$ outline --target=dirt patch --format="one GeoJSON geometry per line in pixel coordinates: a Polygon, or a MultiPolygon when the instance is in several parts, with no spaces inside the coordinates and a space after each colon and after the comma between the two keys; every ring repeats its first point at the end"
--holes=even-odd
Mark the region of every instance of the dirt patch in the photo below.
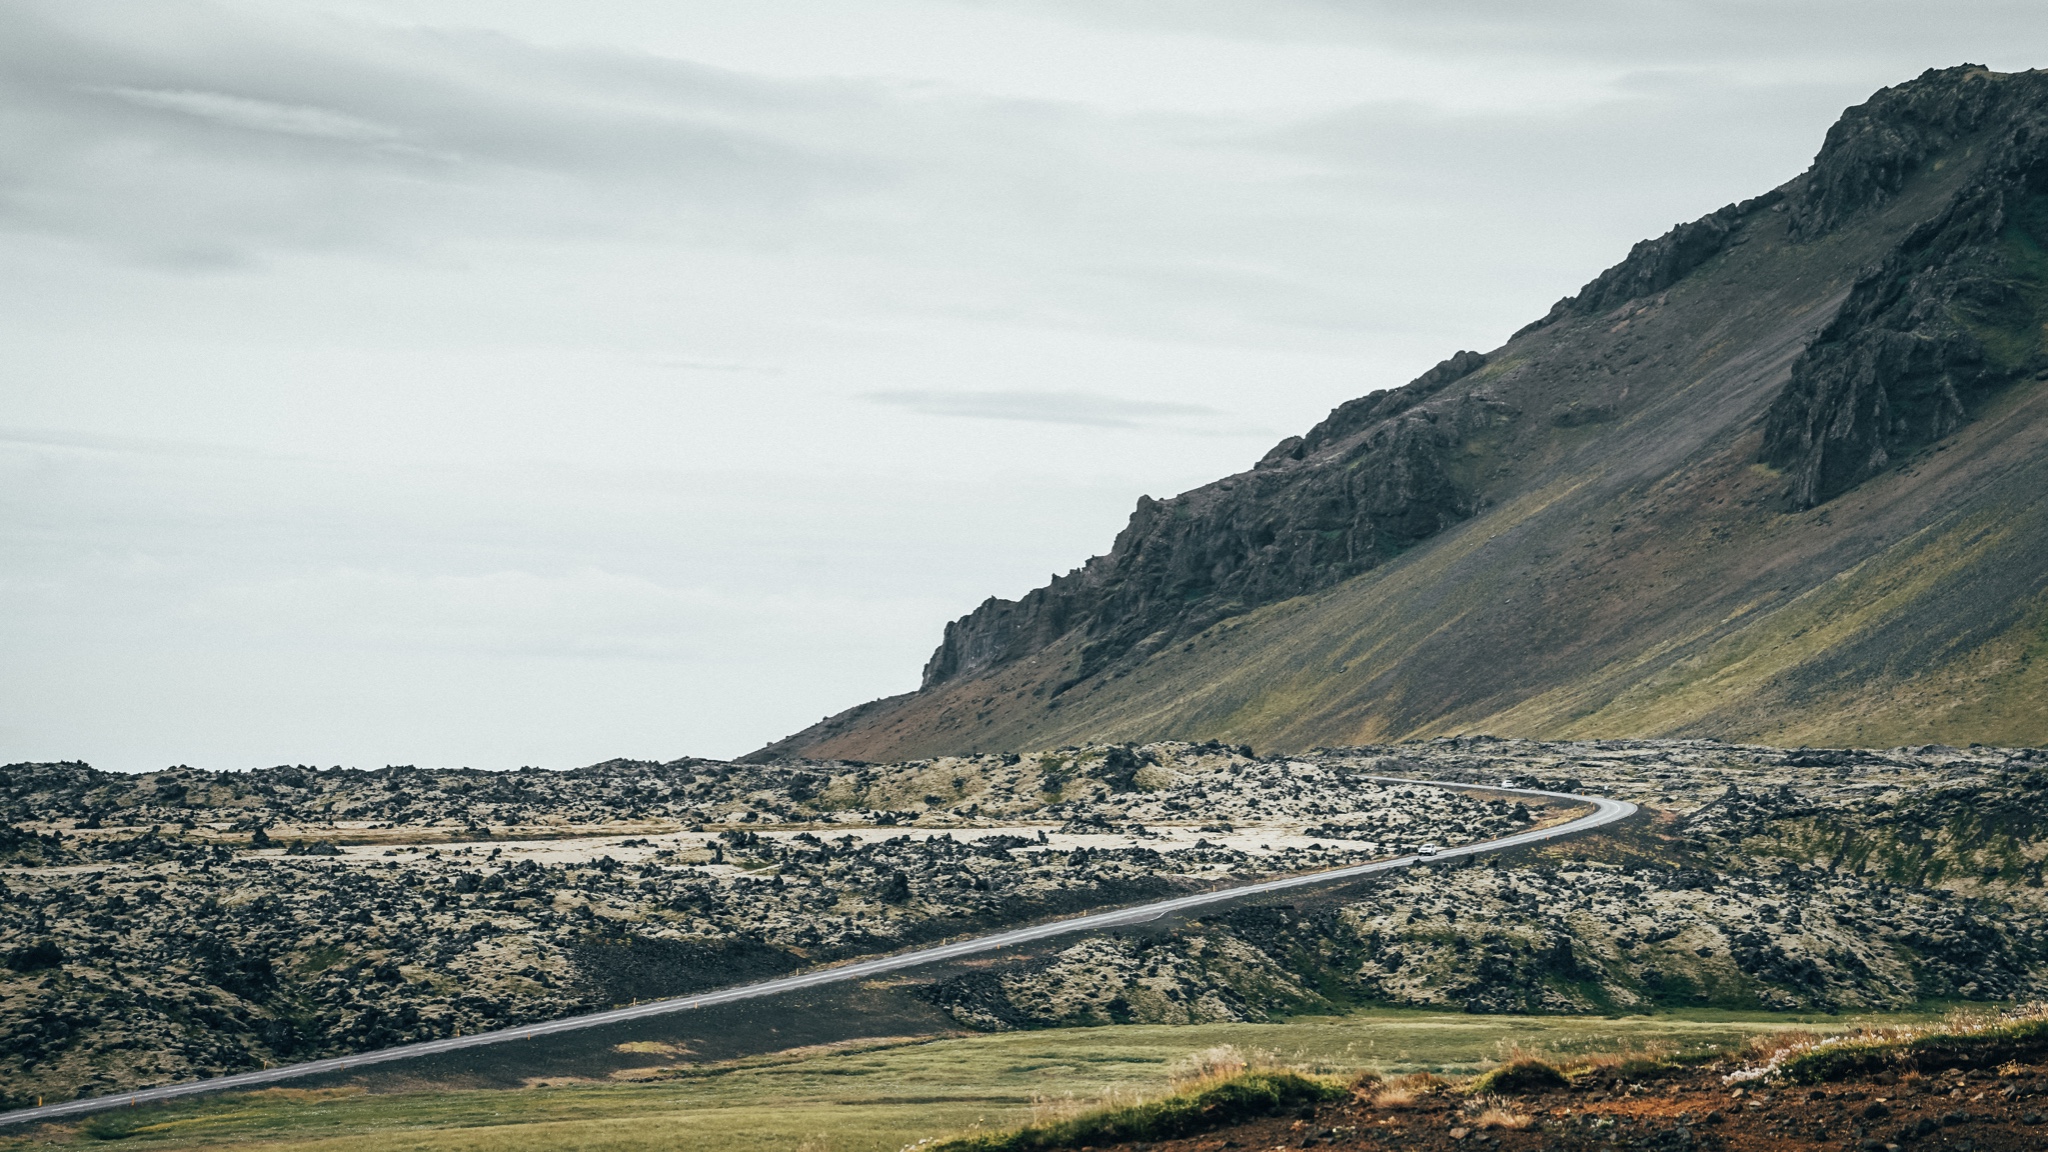
{"type": "Polygon", "coordinates": [[[619,1052],[658,1055],[677,1057],[691,1054],[691,1048],[685,1044],[681,1045],[656,1041],[632,1041],[614,1045],[614,1050],[619,1052]]]}
{"type": "Polygon", "coordinates": [[[1395,1093],[1325,1105],[1174,1140],[1094,1145],[1119,1152],[1220,1152],[1225,1149],[1319,1148],[1416,1152],[1602,1152],[1609,1149],[1739,1152],[1801,1152],[1805,1150],[2023,1152],[2048,1147],[2048,1063],[2008,1064],[1997,1071],[1889,1074],[1814,1087],[1742,1088],[1725,1082],[1726,1067],[1649,1072],[1637,1077],[1598,1074],[1582,1077],[1568,1088],[1521,1096],[1470,1097],[1452,1092],[1395,1093]]]}

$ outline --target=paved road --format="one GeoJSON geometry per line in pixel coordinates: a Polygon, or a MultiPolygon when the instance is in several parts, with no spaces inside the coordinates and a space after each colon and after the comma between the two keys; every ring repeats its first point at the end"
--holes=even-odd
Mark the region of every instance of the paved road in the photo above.
{"type": "MultiPolygon", "coordinates": [[[[1581,833],[1625,819],[1637,810],[1634,804],[1610,799],[1527,789],[1485,788],[1491,791],[1592,804],[1592,813],[1569,822],[1491,841],[1444,850],[1430,857],[1411,855],[1268,880],[987,934],[940,945],[816,970],[798,975],[496,1031],[410,1044],[359,1054],[0,1113],[0,1126],[50,1119],[203,1093],[269,1084],[290,1079],[609,1025],[814,987],[1006,948],[1055,936],[1150,921],[1169,914],[1291,889],[1329,884],[1418,863],[1476,855],[1581,833]]],[[[1456,788],[1484,788],[1467,783],[1368,776],[1385,783],[1456,788]]]]}

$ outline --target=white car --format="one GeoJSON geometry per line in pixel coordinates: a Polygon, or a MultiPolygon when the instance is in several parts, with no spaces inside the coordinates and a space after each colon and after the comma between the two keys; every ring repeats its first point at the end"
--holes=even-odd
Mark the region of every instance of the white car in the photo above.
{"type": "Polygon", "coordinates": [[[1432,857],[1438,855],[1442,850],[1442,846],[1435,843],[1425,843],[1418,848],[1418,855],[1424,857],[1432,857]]]}

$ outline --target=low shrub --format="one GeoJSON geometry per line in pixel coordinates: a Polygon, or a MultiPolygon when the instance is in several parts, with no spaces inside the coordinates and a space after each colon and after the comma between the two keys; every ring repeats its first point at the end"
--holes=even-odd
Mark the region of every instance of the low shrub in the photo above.
{"type": "Polygon", "coordinates": [[[1345,1097],[1348,1087],[1285,1070],[1256,1068],[1153,1101],[1099,1110],[1070,1118],[1000,1133],[970,1135],[928,1146],[928,1152],[1017,1152],[1070,1147],[1081,1143],[1165,1139],[1175,1138],[1345,1097]]]}
{"type": "Polygon", "coordinates": [[[1169,1072],[1169,1084],[1174,1092],[1184,1092],[1235,1077],[1252,1066],[1252,1061],[1234,1045],[1224,1044],[1194,1053],[1185,1058],[1169,1072]]]}
{"type": "Polygon", "coordinates": [[[1521,1095],[1566,1088],[1570,1082],[1563,1072],[1554,1065],[1539,1059],[1524,1057],[1512,1060],[1484,1073],[1469,1084],[1467,1089],[1473,1094],[1521,1095]]]}
{"type": "Polygon", "coordinates": [[[1475,1126],[1481,1129],[1523,1130],[1529,1127],[1533,1121],[1533,1116],[1519,1112],[1503,1105],[1495,1105],[1482,1110],[1475,1119],[1475,1126]]]}
{"type": "Polygon", "coordinates": [[[1588,1054],[1572,1061],[1568,1075],[1575,1078],[1583,1074],[1636,1079],[1668,1072],[1689,1062],[1698,1062],[1718,1058],[1718,1052],[1702,1052],[1683,1056],[1674,1045],[1662,1043],[1653,1043],[1641,1049],[1628,1045],[1613,1051],[1588,1054]]]}
{"type": "Polygon", "coordinates": [[[1765,1058],[1726,1077],[1731,1083],[1777,1078],[1807,1085],[1889,1070],[1930,1071],[1949,1068],[1992,1068],[2012,1060],[2035,1058],[2048,1051],[2048,1005],[2036,1003],[1995,1017],[1961,1015],[1935,1025],[1883,1028],[1820,1038],[1796,1038],[1760,1055],[1765,1058]]]}

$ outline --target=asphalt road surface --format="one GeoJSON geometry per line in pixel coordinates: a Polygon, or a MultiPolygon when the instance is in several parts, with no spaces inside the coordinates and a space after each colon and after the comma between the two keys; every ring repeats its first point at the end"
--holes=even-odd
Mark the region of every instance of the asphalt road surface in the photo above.
{"type": "Polygon", "coordinates": [[[0,1126],[51,1119],[217,1091],[270,1084],[296,1078],[602,1026],[783,993],[1001,949],[1056,936],[1145,922],[1174,913],[1297,888],[1324,885],[1428,861],[1471,856],[1578,834],[1625,819],[1637,811],[1635,804],[1610,799],[1546,791],[1388,777],[1367,777],[1387,783],[1485,790],[1592,804],[1594,811],[1576,820],[1491,841],[1443,850],[1429,856],[1413,855],[1295,875],[996,932],[939,945],[815,970],[797,975],[490,1032],[427,1041],[356,1054],[0,1113],[0,1126]]]}

